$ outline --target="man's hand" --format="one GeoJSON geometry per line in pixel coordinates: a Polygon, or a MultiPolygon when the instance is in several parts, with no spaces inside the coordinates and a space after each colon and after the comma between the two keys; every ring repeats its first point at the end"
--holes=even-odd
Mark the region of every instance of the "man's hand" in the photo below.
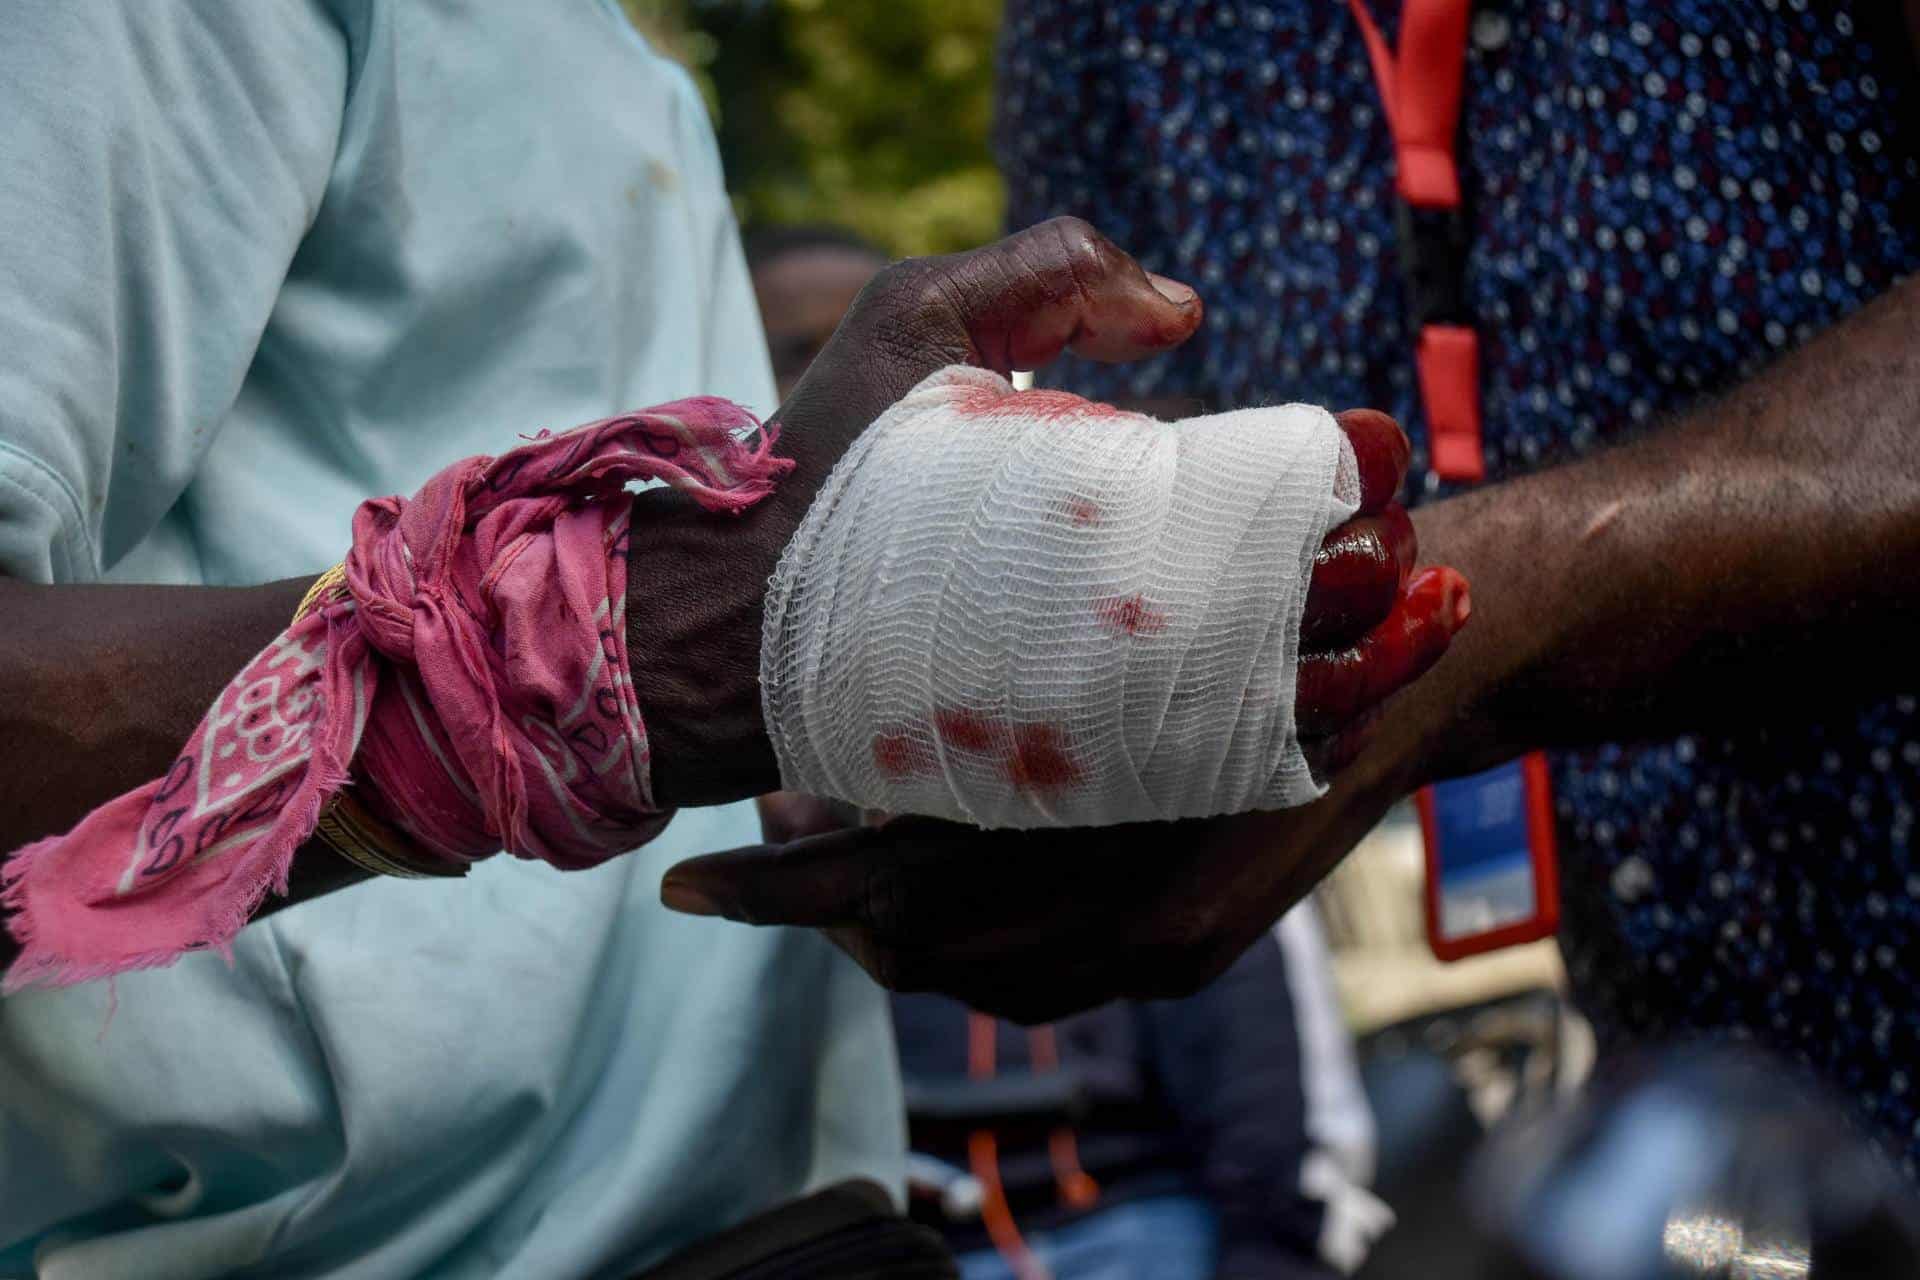
{"type": "MultiPolygon", "coordinates": [[[[1484,665],[1449,659],[1396,696],[1390,709],[1338,738],[1337,772],[1326,797],[1299,809],[1212,819],[1045,831],[989,831],[923,818],[898,818],[878,828],[856,828],[828,801],[786,794],[761,800],[768,844],[688,860],[668,871],[662,897],[672,908],[753,923],[819,926],[880,983],[896,990],[940,990],[982,1011],[1028,1023],[1047,1021],[1109,1000],[1184,997],[1212,981],[1284,913],[1302,899],[1399,800],[1452,758],[1444,748],[1483,694],[1484,665]]],[[[1413,575],[1414,583],[1447,584],[1451,571],[1429,568],[1413,575]]],[[[1350,656],[1307,660],[1330,669],[1355,664],[1350,656]]],[[[1303,701],[1310,667],[1302,663],[1303,701]]]]}
{"type": "Polygon", "coordinates": [[[1204,311],[1193,289],[1147,272],[1087,223],[1062,217],[967,254],[898,262],[875,276],[773,421],[781,432],[777,452],[796,461],[774,496],[739,518],[706,514],[672,491],[649,492],[635,503],[628,616],[631,673],[653,747],[653,791],[662,806],[722,802],[775,789],[780,780],[762,720],[758,674],[764,589],[781,553],[831,469],[861,432],[895,401],[940,367],[961,362],[1001,372],[1041,366],[1067,350],[1103,361],[1132,360],[1174,347],[1196,331],[1204,311]]]}
{"type": "Polygon", "coordinates": [[[1311,586],[1298,700],[1302,724],[1328,730],[1316,745],[1321,766],[1336,769],[1358,755],[1324,800],[1302,809],[1208,820],[1045,831],[989,831],[921,818],[899,818],[879,828],[833,830],[837,819],[822,802],[790,796],[762,801],[770,845],[699,857],[671,869],[662,898],[675,909],[757,923],[821,927],[880,982],[895,989],[946,991],[983,1010],[1031,1023],[1115,998],[1185,995],[1223,971],[1267,926],[1309,890],[1405,788],[1396,752],[1367,746],[1374,732],[1364,712],[1439,658],[1465,617],[1464,583],[1448,569],[1409,574],[1417,553],[1411,522],[1392,501],[1408,463],[1404,437],[1386,416],[1365,411],[1338,414],[1362,465],[1361,513],[1326,539],[1311,586]]]}
{"type": "MultiPolygon", "coordinates": [[[[1004,372],[1043,365],[1066,350],[1101,361],[1131,360],[1172,348],[1195,332],[1204,311],[1191,288],[1149,273],[1084,221],[1057,218],[973,253],[898,263],[875,277],[775,420],[782,434],[778,450],[797,462],[774,496],[742,517],[713,516],[672,491],[650,491],[635,502],[628,617],[632,674],[650,736],[655,797],[663,805],[717,803],[776,789],[779,775],[762,719],[758,674],[764,587],[789,539],[823,480],[854,439],[892,403],[940,367],[961,362],[1004,372]]],[[[1329,537],[1315,568],[1304,629],[1298,717],[1316,767],[1334,768],[1355,749],[1349,727],[1438,656],[1465,609],[1464,585],[1455,574],[1407,581],[1416,550],[1411,523],[1393,500],[1410,452],[1399,427],[1383,414],[1357,410],[1340,416],[1360,463],[1364,498],[1358,516],[1329,537]]]]}
{"type": "Polygon", "coordinates": [[[835,832],[861,825],[863,816],[857,806],[792,791],[779,791],[757,797],[756,806],[760,817],[763,840],[769,845],[782,845],[813,835],[835,832]]]}
{"type": "Polygon", "coordinates": [[[1416,518],[1424,548],[1471,575],[1479,602],[1475,625],[1428,676],[1402,691],[1322,800],[1297,810],[1198,822],[1056,832],[992,833],[918,820],[694,859],[671,870],[662,891],[671,906],[754,922],[819,925],[885,984],[947,991],[985,1010],[1032,1021],[1116,997],[1185,994],[1211,978],[1336,864],[1394,801],[1426,782],[1485,768],[1533,747],[1668,735],[1703,725],[1729,731],[1910,688],[1915,637],[1920,634],[1920,366],[1920,281],[1909,281],[1749,383],[1668,430],[1570,466],[1486,488],[1422,509],[1416,518]]]}
{"type": "Polygon", "coordinates": [[[692,858],[669,871],[662,897],[677,909],[753,923],[818,926],[885,987],[945,992],[982,1011],[1026,1023],[1046,1021],[1114,999],[1184,997],[1219,975],[1339,860],[1401,793],[1391,776],[1365,767],[1371,751],[1336,781],[1327,797],[1301,809],[1206,820],[1043,831],[988,831],[926,818],[898,818],[882,826],[811,835],[777,849],[764,846],[692,858]]]}

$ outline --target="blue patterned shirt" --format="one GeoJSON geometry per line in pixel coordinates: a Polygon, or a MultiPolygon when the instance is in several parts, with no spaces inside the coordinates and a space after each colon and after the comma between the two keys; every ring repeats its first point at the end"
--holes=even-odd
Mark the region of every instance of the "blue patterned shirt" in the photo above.
{"type": "MultiPolygon", "coordinates": [[[[1498,480],[1588,453],[1727,387],[1869,300],[1920,264],[1920,75],[1898,5],[1871,0],[1483,0],[1471,22],[1461,156],[1471,215],[1470,305],[1480,324],[1488,478],[1498,480]]],[[[1397,256],[1390,139],[1357,25],[1338,1],[1011,0],[1007,19],[998,138],[1016,227],[1062,212],[1084,215],[1155,269],[1198,285],[1210,306],[1204,332],[1175,355],[1125,368],[1066,362],[1059,380],[1088,395],[1203,396],[1224,407],[1279,398],[1385,407],[1408,426],[1423,475],[1425,447],[1397,256]]],[[[1561,756],[1554,767],[1566,903],[1563,942],[1577,994],[1608,1039],[1705,1033],[1754,1038],[1807,1063],[1845,1094],[1913,1176],[1920,1153],[1919,867],[1912,828],[1920,782],[1920,714],[1911,695],[1732,738],[1703,733],[1650,747],[1607,747],[1561,756]]],[[[1394,39],[1398,0],[1375,0],[1374,11],[1394,39]]]]}

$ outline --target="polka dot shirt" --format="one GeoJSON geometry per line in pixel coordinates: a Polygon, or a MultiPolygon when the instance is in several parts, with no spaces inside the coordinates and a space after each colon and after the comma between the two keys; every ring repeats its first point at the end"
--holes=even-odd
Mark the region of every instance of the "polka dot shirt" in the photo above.
{"type": "MultiPolygon", "coordinates": [[[[1493,480],[1577,457],[1724,389],[1920,267],[1920,78],[1897,4],[1867,0],[1486,0],[1475,7],[1467,65],[1462,164],[1473,232],[1467,291],[1481,329],[1486,456],[1493,480]]],[[[1390,142],[1357,26],[1339,0],[1009,0],[996,143],[1008,178],[1014,226],[1069,212],[1087,217],[1154,268],[1198,285],[1210,304],[1204,332],[1173,356],[1124,368],[1065,362],[1053,380],[1090,395],[1202,396],[1223,407],[1282,399],[1385,407],[1408,426],[1424,473],[1424,422],[1416,396],[1397,255],[1390,142]]],[[[1578,996],[1609,1040],[1702,1033],[1756,1039],[1809,1064],[1847,1097],[1913,1176],[1920,1150],[1920,861],[1913,838],[1920,784],[1920,703],[1906,696],[1734,739],[1702,734],[1651,747],[1607,747],[1558,758],[1554,774],[1563,857],[1564,945],[1578,996]]],[[[1399,0],[1375,0],[1374,12],[1393,39],[1399,0]]]]}

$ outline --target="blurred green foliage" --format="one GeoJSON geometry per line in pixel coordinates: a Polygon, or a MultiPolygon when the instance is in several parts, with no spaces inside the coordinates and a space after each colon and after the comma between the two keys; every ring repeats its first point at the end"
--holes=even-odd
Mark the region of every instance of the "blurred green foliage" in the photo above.
{"type": "Polygon", "coordinates": [[[623,0],[636,25],[660,48],[692,70],[711,106],[731,186],[744,223],[828,222],[851,227],[897,255],[943,252],[974,246],[999,235],[1004,194],[989,151],[994,47],[1002,0],[623,0]]]}

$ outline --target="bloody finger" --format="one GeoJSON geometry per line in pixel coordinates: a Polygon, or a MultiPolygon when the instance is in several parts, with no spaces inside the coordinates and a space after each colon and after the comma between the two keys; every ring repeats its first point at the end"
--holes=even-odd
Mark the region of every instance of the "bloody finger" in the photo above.
{"type": "Polygon", "coordinates": [[[1392,503],[1378,516],[1356,517],[1331,532],[1316,555],[1302,623],[1301,644],[1304,651],[1334,650],[1352,645],[1389,616],[1417,556],[1417,539],[1404,507],[1392,503]]]}
{"type": "Polygon", "coordinates": [[[1361,493],[1358,514],[1374,514],[1385,508],[1398,492],[1411,460],[1411,446],[1404,432],[1391,416],[1377,409],[1347,409],[1334,415],[1336,422],[1345,432],[1353,449],[1359,472],[1361,493]]]}
{"type": "Polygon", "coordinates": [[[1407,584],[1389,617],[1352,648],[1333,653],[1313,653],[1302,657],[1298,679],[1297,720],[1302,737],[1329,737],[1434,665],[1471,612],[1466,580],[1453,569],[1442,567],[1424,570],[1407,584]]]}

